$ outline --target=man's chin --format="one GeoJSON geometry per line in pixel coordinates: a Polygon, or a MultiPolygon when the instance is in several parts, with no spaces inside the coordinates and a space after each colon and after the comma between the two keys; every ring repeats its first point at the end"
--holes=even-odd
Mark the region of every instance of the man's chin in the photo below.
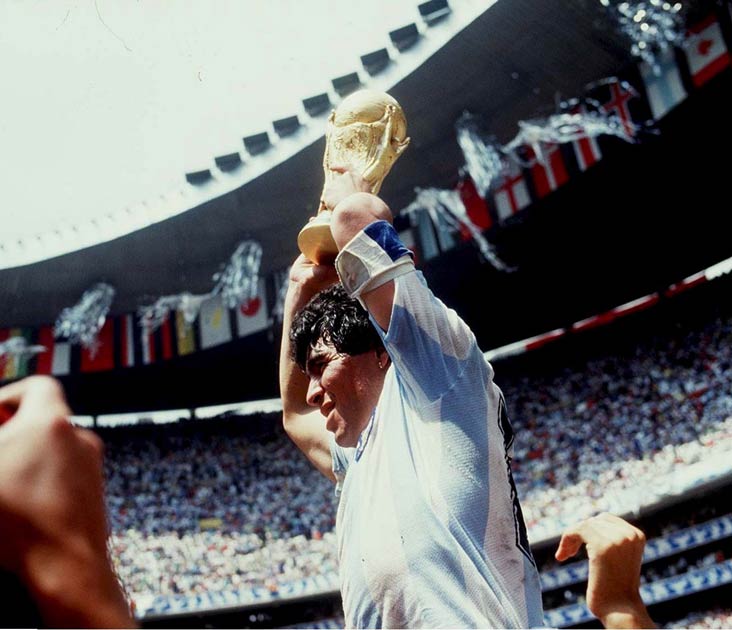
{"type": "Polygon", "coordinates": [[[334,435],[334,438],[337,445],[343,448],[351,448],[355,447],[357,443],[357,439],[353,439],[349,436],[347,434],[336,431],[334,435]]]}

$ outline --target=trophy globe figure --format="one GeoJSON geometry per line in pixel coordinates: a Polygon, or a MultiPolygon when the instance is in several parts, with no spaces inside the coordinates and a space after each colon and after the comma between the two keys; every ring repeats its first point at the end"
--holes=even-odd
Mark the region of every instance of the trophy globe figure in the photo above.
{"type": "MultiPolygon", "coordinates": [[[[344,166],[359,173],[369,185],[371,194],[378,194],[384,180],[396,160],[408,146],[410,140],[406,135],[406,118],[400,105],[395,99],[386,93],[365,89],[353,93],[343,100],[337,108],[331,112],[327,123],[326,142],[323,164],[325,179],[324,191],[331,179],[338,176],[332,169],[338,166],[344,166]]],[[[338,252],[330,228],[331,211],[324,206],[322,195],[317,216],[302,228],[298,236],[298,248],[309,260],[318,264],[333,262],[338,252]]]]}

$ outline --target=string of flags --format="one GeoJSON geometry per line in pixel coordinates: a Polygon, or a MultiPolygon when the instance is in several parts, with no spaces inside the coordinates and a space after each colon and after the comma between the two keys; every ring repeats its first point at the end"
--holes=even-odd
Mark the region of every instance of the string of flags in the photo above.
{"type": "MultiPolygon", "coordinates": [[[[638,54],[637,72],[626,78],[607,78],[588,86],[584,96],[562,103],[555,115],[518,122],[519,132],[509,144],[500,147],[477,116],[465,112],[455,123],[456,138],[464,154],[465,166],[455,190],[417,189],[414,201],[394,218],[403,243],[413,251],[419,265],[466,241],[474,242],[484,259],[501,271],[512,270],[499,258],[485,233],[496,229],[603,159],[605,135],[631,143],[695,91],[732,65],[727,33],[732,32],[731,11],[713,13],[685,30],[676,27],[682,12],[673,4],[674,16],[661,33],[660,16],[648,16],[647,2],[623,3],[633,16],[644,13],[635,24],[650,24],[642,33],[648,34],[653,18],[659,30],[646,45],[652,54],[638,54]]],[[[259,276],[262,251],[257,243],[246,241],[238,246],[227,266],[214,276],[215,287],[209,293],[196,295],[186,292],[161,298],[133,314],[108,317],[115,289],[101,282],[85,292],[78,304],[63,311],[53,327],[0,329],[0,380],[8,380],[32,373],[66,375],[77,369],[84,372],[146,365],[210,348],[269,328],[273,320],[280,321],[287,284],[287,270],[274,274],[271,318],[264,281],[259,276]]],[[[621,9],[613,0],[600,0],[609,8],[621,9]]]]}
{"type": "MultiPolygon", "coordinates": [[[[518,122],[519,132],[507,145],[499,145],[479,116],[465,112],[456,122],[456,138],[464,156],[465,168],[457,188],[462,205],[444,203],[447,196],[435,190],[429,197],[417,189],[415,201],[403,210],[407,220],[399,220],[403,230],[409,232],[420,261],[425,262],[493,227],[500,227],[599,162],[613,141],[638,143],[646,133],[657,133],[655,124],[694,92],[731,66],[730,44],[719,20],[726,22],[728,33],[732,33],[732,9],[711,14],[684,30],[679,25],[683,12],[678,5],[637,2],[621,3],[631,16],[639,16],[636,25],[648,24],[643,36],[658,38],[655,43],[648,39],[647,54],[636,56],[639,61],[620,76],[602,79],[587,86],[583,95],[560,103],[554,115],[518,122]],[[662,29],[660,13],[654,18],[651,11],[667,12],[669,21],[662,29]],[[452,217],[458,217],[461,224],[458,229],[452,217]]],[[[490,245],[483,233],[483,239],[473,239],[481,253],[490,245]]],[[[606,7],[620,10],[620,5],[614,0],[607,0],[606,7]]]]}

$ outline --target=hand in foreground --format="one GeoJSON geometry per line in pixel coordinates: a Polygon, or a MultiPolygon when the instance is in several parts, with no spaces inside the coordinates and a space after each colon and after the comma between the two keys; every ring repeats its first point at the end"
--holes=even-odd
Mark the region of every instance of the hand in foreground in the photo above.
{"type": "Polygon", "coordinates": [[[332,211],[342,200],[351,195],[357,193],[362,192],[371,193],[371,186],[361,175],[351,170],[344,166],[335,166],[330,169],[332,174],[327,178],[323,193],[322,204],[327,209],[332,211]]]}
{"type": "Polygon", "coordinates": [[[18,575],[35,601],[46,624],[53,627],[130,627],[134,624],[107,555],[107,527],[103,497],[102,442],[94,433],[72,426],[68,420],[70,412],[60,385],[49,377],[31,377],[0,389],[0,405],[10,417],[0,428],[0,567],[18,575]]]}
{"type": "Polygon", "coordinates": [[[581,522],[563,533],[555,556],[557,560],[563,561],[575,555],[584,542],[586,546],[589,563],[587,594],[587,607],[608,628],[655,628],[640,597],[640,572],[645,541],[644,533],[617,516],[605,513],[581,522]]]}

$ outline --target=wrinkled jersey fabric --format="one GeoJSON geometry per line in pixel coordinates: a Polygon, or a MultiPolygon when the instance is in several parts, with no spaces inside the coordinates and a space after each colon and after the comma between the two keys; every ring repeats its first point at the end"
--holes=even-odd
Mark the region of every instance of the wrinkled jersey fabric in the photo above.
{"type": "Polygon", "coordinates": [[[378,404],[355,449],[341,448],[332,441],[333,468],[340,497],[336,524],[342,597],[347,627],[361,628],[388,627],[537,627],[543,625],[540,582],[526,537],[526,531],[510,470],[513,436],[501,390],[493,383],[493,372],[466,323],[432,294],[390,224],[377,221],[358,234],[340,253],[336,265],[346,290],[356,297],[392,279],[395,283],[395,298],[388,332],[384,333],[374,321],[392,361],[378,404]]]}

